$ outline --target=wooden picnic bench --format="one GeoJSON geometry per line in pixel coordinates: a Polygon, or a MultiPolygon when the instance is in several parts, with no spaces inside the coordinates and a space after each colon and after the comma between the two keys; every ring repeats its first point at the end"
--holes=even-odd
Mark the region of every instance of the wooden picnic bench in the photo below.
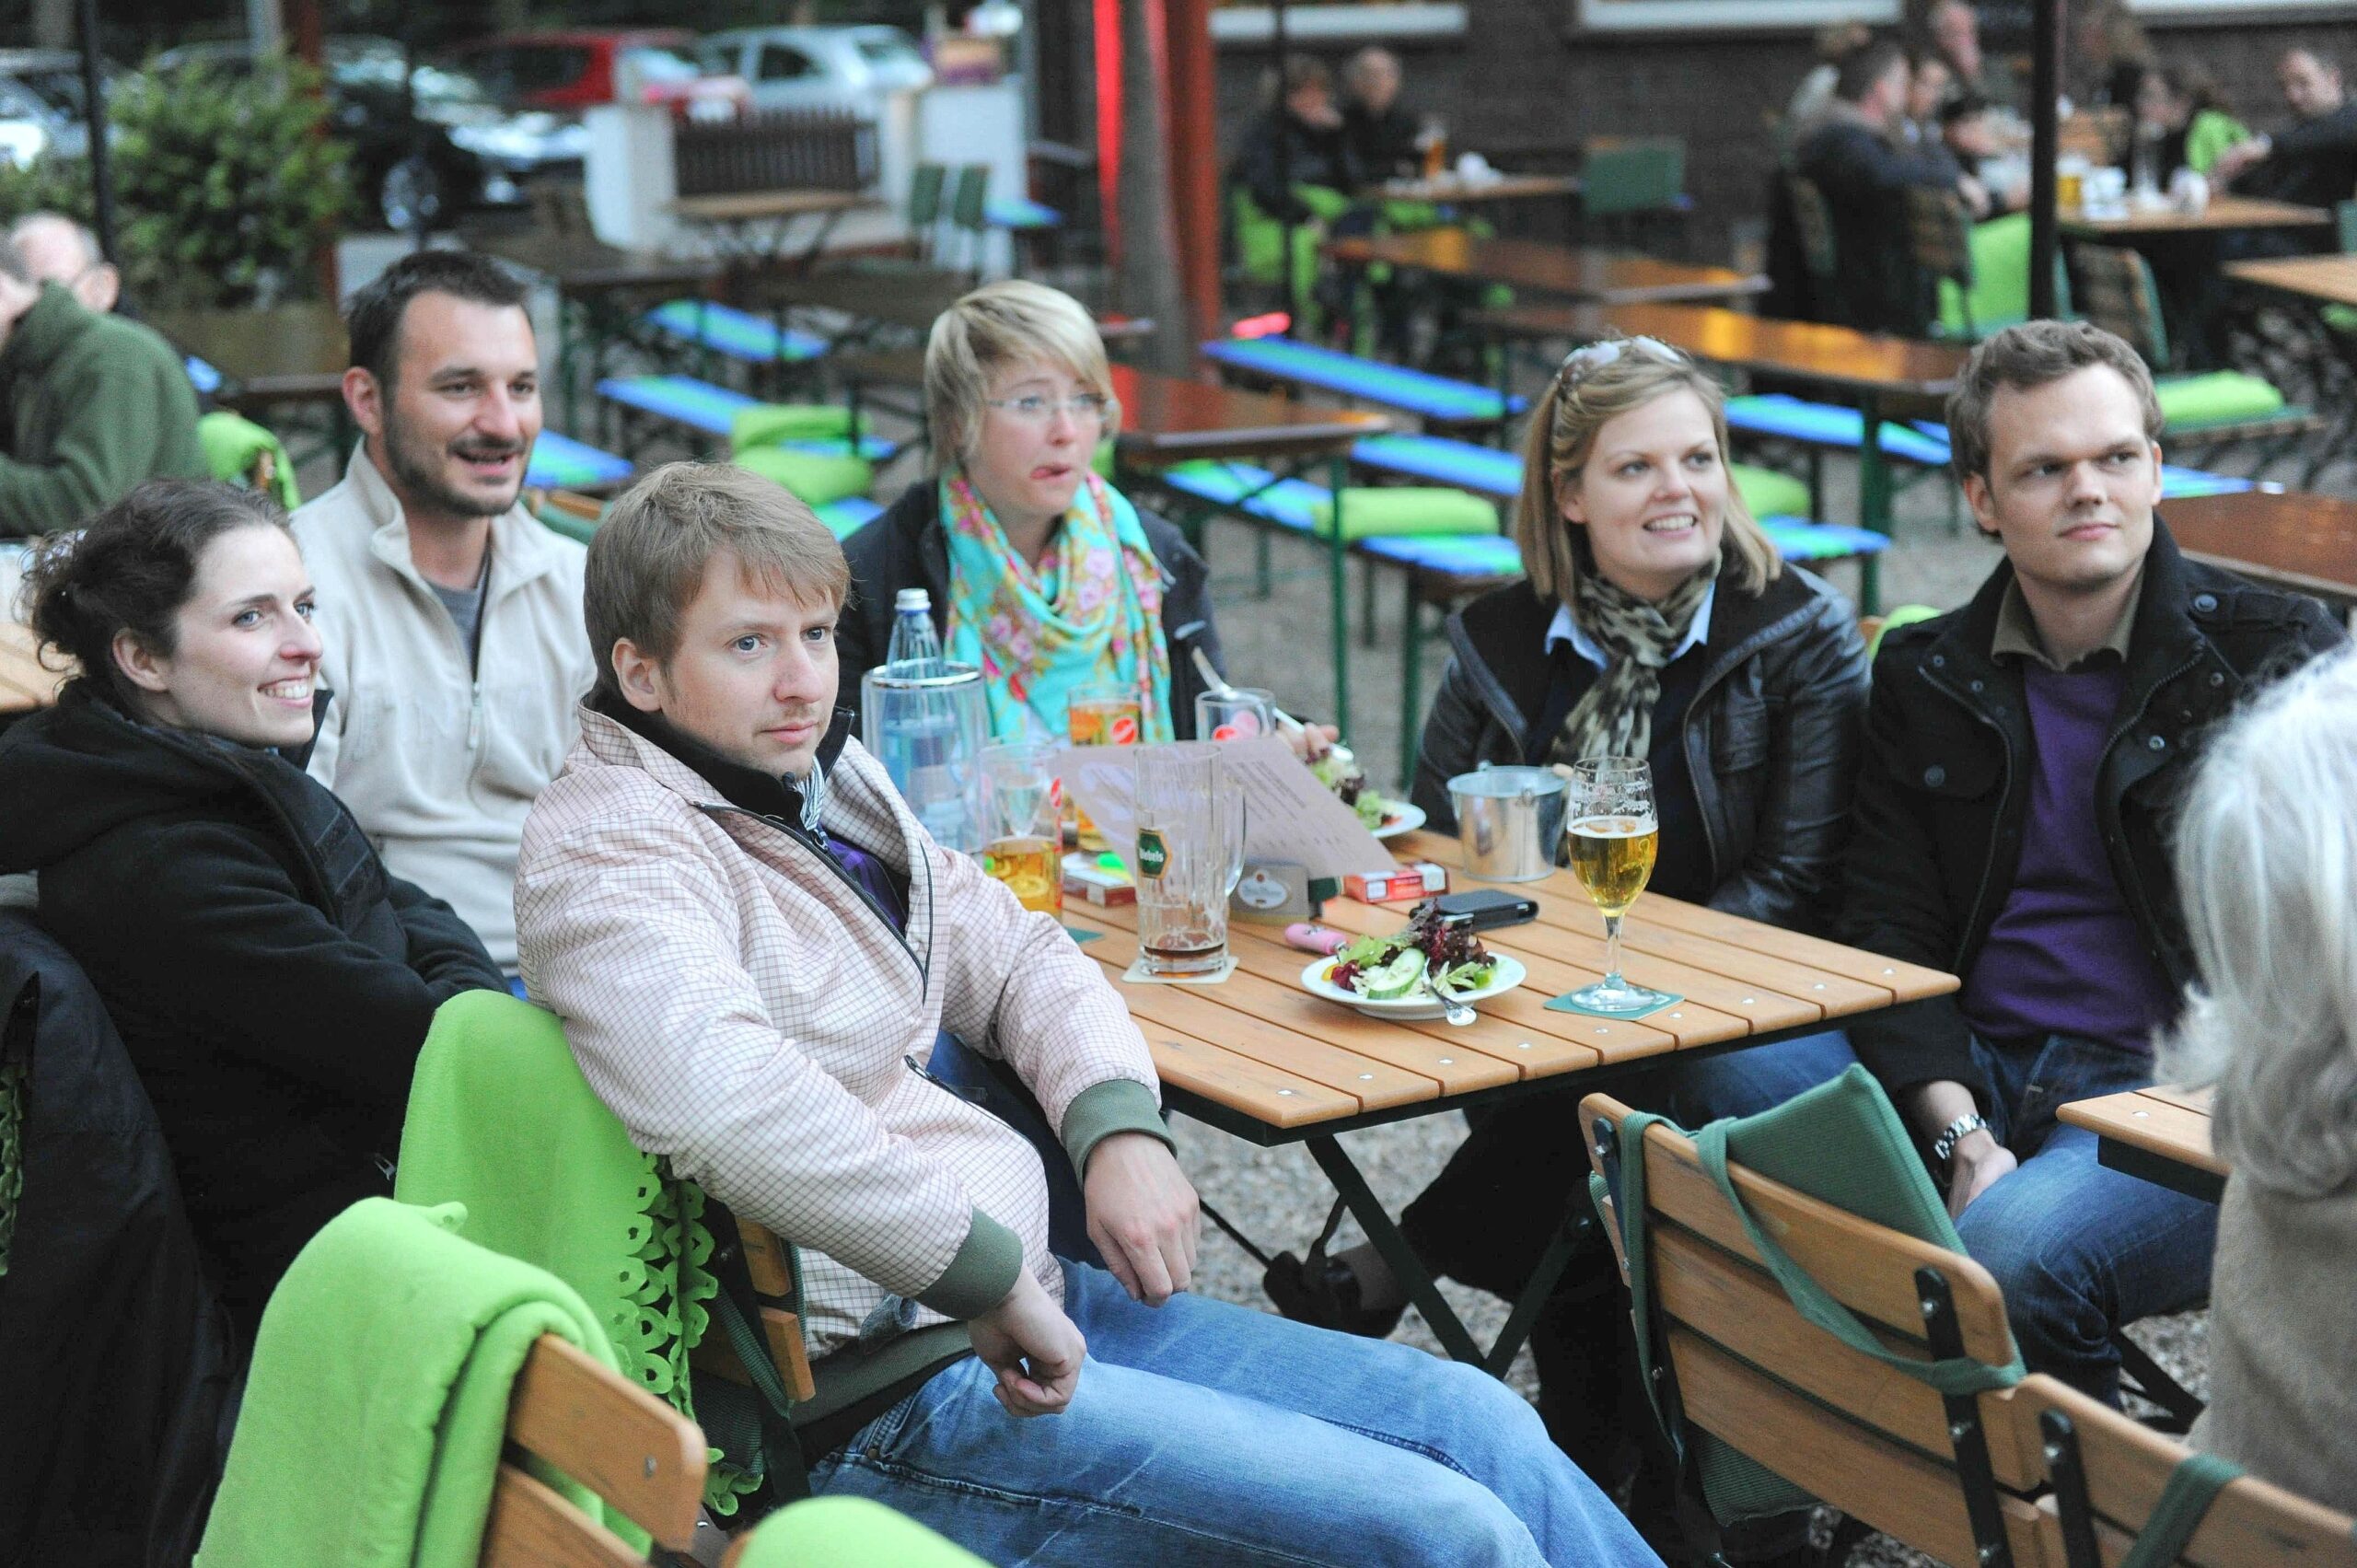
{"type": "Polygon", "coordinates": [[[2212,1091],[2157,1086],[2066,1103],[2056,1110],[2061,1121],[2098,1133],[2098,1163],[2195,1198],[2215,1203],[2222,1194],[2228,1167],[2213,1150],[2211,1122],[2212,1091]]]}

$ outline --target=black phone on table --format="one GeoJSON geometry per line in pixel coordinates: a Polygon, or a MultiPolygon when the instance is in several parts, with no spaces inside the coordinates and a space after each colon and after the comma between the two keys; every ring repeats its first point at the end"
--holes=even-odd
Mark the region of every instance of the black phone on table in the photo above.
{"type": "Polygon", "coordinates": [[[1479,931],[1527,923],[1536,919],[1538,910],[1536,899],[1491,888],[1443,894],[1436,900],[1438,916],[1445,922],[1461,922],[1479,931]]]}

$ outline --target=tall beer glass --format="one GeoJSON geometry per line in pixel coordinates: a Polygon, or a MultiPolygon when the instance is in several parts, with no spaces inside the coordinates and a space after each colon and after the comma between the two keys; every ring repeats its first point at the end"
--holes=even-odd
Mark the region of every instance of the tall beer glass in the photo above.
{"type": "MultiPolygon", "coordinates": [[[[1133,746],[1143,738],[1143,701],[1137,690],[1109,683],[1094,683],[1074,691],[1067,703],[1068,736],[1072,746],[1133,746]]],[[[1074,807],[1078,847],[1092,853],[1106,851],[1109,844],[1075,802],[1074,807]]]]}
{"type": "Polygon", "coordinates": [[[1048,742],[1017,742],[990,746],[981,752],[984,849],[981,857],[985,870],[1007,885],[1026,909],[1060,915],[1062,905],[1061,792],[1051,761],[1059,749],[1048,742]]]}
{"type": "Polygon", "coordinates": [[[1621,926],[1625,913],[1646,886],[1656,857],[1658,828],[1649,766],[1643,759],[1606,758],[1573,763],[1569,786],[1566,836],[1570,866],[1604,916],[1607,929],[1607,973],[1601,981],[1571,993],[1569,1000],[1593,1012],[1634,1014],[1647,1011],[1669,999],[1663,993],[1629,983],[1621,973],[1621,926]]]}
{"type": "Polygon", "coordinates": [[[1246,811],[1242,795],[1226,782],[1220,747],[1214,742],[1190,742],[1142,748],[1136,756],[1136,876],[1139,940],[1147,971],[1162,975],[1202,974],[1217,970],[1225,959],[1228,900],[1241,874],[1246,835],[1246,811]]]}

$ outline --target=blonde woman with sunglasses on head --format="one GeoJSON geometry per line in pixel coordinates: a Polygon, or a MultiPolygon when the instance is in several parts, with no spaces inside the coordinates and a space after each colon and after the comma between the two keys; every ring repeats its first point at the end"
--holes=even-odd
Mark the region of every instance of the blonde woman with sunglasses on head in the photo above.
{"type": "MultiPolygon", "coordinates": [[[[1859,746],[1868,670],[1853,608],[1818,578],[1783,563],[1734,489],[1720,388],[1680,352],[1648,338],[1592,343],[1567,359],[1531,416],[1514,530],[1527,577],[1475,601],[1448,621],[1452,657],[1423,733],[1413,796],[1439,832],[1455,830],[1446,780],[1482,764],[1560,765],[1611,755],[1650,761],[1661,829],[1653,890],[1791,928],[1815,927],[1837,863],[1859,746]]],[[[1404,1219],[1409,1240],[1436,1271],[1510,1297],[1521,1290],[1585,1167],[1573,1102],[1546,1097],[1488,1118],[1404,1219]]],[[[1618,1411],[1589,1352],[1615,1343],[1618,1307],[1600,1245],[1591,1271],[1575,1262],[1568,1283],[1598,1285],[1581,1307],[1549,1311],[1535,1337],[1546,1411],[1559,1442],[1608,1488],[1634,1411],[1618,1411]]],[[[1836,1034],[1693,1064],[1658,1086],[1655,1103],[1692,1123],[1763,1108],[1839,1072],[1852,1058],[1836,1034]]],[[[1283,1310],[1331,1326],[1387,1333],[1399,1289],[1368,1248],[1327,1260],[1280,1258],[1268,1283],[1283,1310]]]]}

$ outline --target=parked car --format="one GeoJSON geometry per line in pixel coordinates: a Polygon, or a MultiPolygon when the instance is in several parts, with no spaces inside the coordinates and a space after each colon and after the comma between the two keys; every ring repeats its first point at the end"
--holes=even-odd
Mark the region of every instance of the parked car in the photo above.
{"type": "Polygon", "coordinates": [[[746,81],[750,103],[757,109],[849,108],[870,119],[879,116],[883,96],[895,90],[930,87],[935,75],[912,37],[898,27],[883,25],[785,26],[727,30],[707,36],[698,48],[698,58],[707,75],[737,75],[746,81]]]}
{"type": "MultiPolygon", "coordinates": [[[[23,166],[46,152],[71,158],[87,155],[88,145],[80,55],[75,52],[53,50],[0,50],[0,157],[23,166]]],[[[105,63],[100,73],[110,93],[122,75],[119,68],[105,63]]]]}
{"type": "Polygon", "coordinates": [[[496,103],[510,110],[537,110],[573,113],[614,101],[619,67],[626,61],[642,83],[690,82],[703,75],[692,52],[694,34],[677,29],[577,29],[502,35],[458,47],[447,57],[479,78],[496,103]]]}
{"type": "MultiPolygon", "coordinates": [[[[326,41],[325,60],[331,133],[352,148],[352,180],[367,216],[394,230],[443,226],[471,207],[519,205],[525,199],[521,183],[547,162],[563,165],[562,145],[518,133],[480,86],[453,69],[420,64],[413,100],[402,89],[403,50],[394,41],[371,35],[340,35],[326,41]]],[[[254,69],[250,41],[238,40],[185,45],[157,55],[153,68],[167,73],[197,65],[239,73],[254,69]]]]}
{"type": "MultiPolygon", "coordinates": [[[[450,62],[419,61],[410,78],[417,116],[447,129],[454,144],[482,159],[488,169],[487,201],[499,205],[517,198],[509,187],[551,175],[579,176],[586,159],[587,134],[578,117],[543,110],[509,110],[499,106],[484,82],[462,65],[450,62]]],[[[355,36],[330,41],[327,52],[331,76],[341,88],[356,93],[366,91],[389,101],[399,98],[407,56],[392,40],[355,36]]]]}

